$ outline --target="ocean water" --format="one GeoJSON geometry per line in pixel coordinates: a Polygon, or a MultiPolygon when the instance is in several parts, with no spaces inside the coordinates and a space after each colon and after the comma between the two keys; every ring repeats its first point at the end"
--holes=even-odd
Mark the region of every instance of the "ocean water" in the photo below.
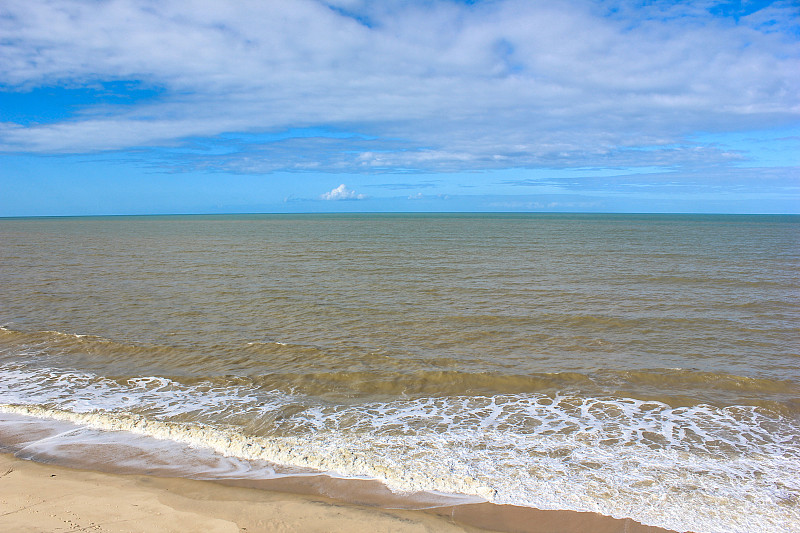
{"type": "Polygon", "coordinates": [[[800,216],[395,214],[389,215],[287,215],[0,219],[0,412],[71,426],[27,448],[53,450],[99,434],[120,442],[152,437],[217,457],[204,473],[182,452],[160,456],[178,472],[208,477],[269,476],[284,472],[324,471],[338,476],[379,479],[396,492],[430,491],[540,508],[591,511],[696,533],[800,530],[800,216]]]}

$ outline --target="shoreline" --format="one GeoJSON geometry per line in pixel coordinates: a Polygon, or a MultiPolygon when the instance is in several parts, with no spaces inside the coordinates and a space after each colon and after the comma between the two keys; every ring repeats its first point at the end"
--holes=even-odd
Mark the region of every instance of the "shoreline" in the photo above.
{"type": "Polygon", "coordinates": [[[142,519],[148,526],[140,531],[217,531],[211,525],[224,523],[240,532],[275,531],[338,531],[353,533],[372,531],[489,531],[533,533],[677,533],[670,530],[641,524],[631,519],[617,519],[596,513],[565,510],[541,510],[529,507],[495,504],[466,496],[430,493],[395,493],[378,480],[336,477],[322,472],[287,473],[269,477],[261,470],[228,472],[228,476],[210,477],[202,472],[213,473],[221,456],[181,445],[121,432],[96,432],[97,441],[75,424],[0,412],[0,530],[29,531],[137,531],[127,528],[115,529],[108,524],[125,524],[142,519]],[[179,458],[196,462],[193,470],[168,462],[179,458]],[[69,435],[79,432],[82,436],[75,442],[69,442],[69,435]],[[59,516],[70,528],[53,521],[59,516]],[[167,448],[150,448],[158,442],[167,448]]]}
{"type": "MultiPolygon", "coordinates": [[[[41,513],[27,512],[46,508],[50,517],[72,514],[81,518],[82,523],[102,524],[114,520],[135,520],[143,506],[156,516],[165,516],[163,524],[151,523],[147,531],[194,531],[193,527],[178,529],[169,525],[182,508],[205,512],[206,508],[193,501],[226,502],[241,510],[241,516],[258,518],[232,531],[276,531],[277,527],[259,528],[258,523],[270,524],[286,513],[281,502],[291,501],[292,517],[281,523],[288,530],[313,531],[316,526],[305,522],[305,516],[310,513],[326,524],[320,531],[359,531],[350,519],[338,523],[320,509],[334,510],[333,515],[355,513],[369,524],[379,516],[387,520],[386,531],[490,531],[531,533],[677,533],[670,530],[642,524],[631,519],[617,519],[596,513],[565,510],[542,510],[529,507],[495,504],[468,496],[431,493],[395,493],[379,480],[337,477],[321,472],[287,473],[269,477],[257,469],[253,472],[235,472],[219,477],[203,475],[203,469],[212,474],[215,468],[214,458],[225,460],[216,454],[150,438],[145,439],[123,432],[97,432],[97,441],[84,435],[75,442],[69,442],[68,435],[82,431],[79,425],[0,412],[0,530],[19,530],[14,517],[25,516],[28,522],[43,518],[41,513]],[[98,487],[108,487],[110,494],[100,490],[113,512],[96,514],[91,495],[98,493],[98,487]],[[179,509],[166,510],[145,502],[162,502],[181,495],[179,509]],[[193,471],[169,462],[177,459],[197,460],[193,471]],[[72,504],[66,505],[61,493],[70,495],[72,504]],[[167,448],[153,449],[155,443],[166,444],[167,448]],[[129,501],[144,501],[131,509],[129,501]],[[411,528],[403,528],[410,523],[417,524],[411,528]],[[119,512],[130,518],[116,517],[119,512]]],[[[210,523],[232,519],[224,509],[206,516],[210,523]]],[[[30,531],[57,530],[46,520],[30,531]]]]}
{"type": "Polygon", "coordinates": [[[210,481],[137,475],[119,475],[39,463],[2,454],[0,458],[0,530],[25,532],[42,531],[85,531],[154,533],[165,532],[253,533],[275,531],[348,531],[354,533],[373,531],[412,532],[434,531],[457,532],[472,530],[451,524],[446,519],[422,513],[413,515],[408,511],[392,511],[329,502],[325,499],[224,485],[210,481]]]}
{"type": "Polygon", "coordinates": [[[363,498],[372,488],[367,481],[339,480],[325,476],[289,477],[270,480],[233,480],[215,481],[133,474],[115,474],[36,462],[1,453],[0,458],[0,530],[19,531],[188,532],[201,530],[210,532],[335,531],[358,533],[371,531],[412,532],[469,532],[494,531],[528,533],[675,533],[661,528],[643,525],[629,519],[616,519],[593,513],[566,511],[549,511],[488,503],[463,504],[414,510],[387,507],[377,503],[374,493],[368,504],[363,498]],[[343,490],[344,499],[324,495],[343,490]],[[356,485],[362,485],[361,491],[350,492],[356,485]]]}

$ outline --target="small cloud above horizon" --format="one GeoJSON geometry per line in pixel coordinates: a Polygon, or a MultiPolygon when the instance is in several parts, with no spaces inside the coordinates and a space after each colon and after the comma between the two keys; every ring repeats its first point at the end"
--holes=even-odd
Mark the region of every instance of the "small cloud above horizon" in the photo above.
{"type": "Polygon", "coordinates": [[[321,200],[361,200],[367,197],[363,194],[359,194],[349,188],[344,184],[340,184],[339,186],[319,196],[321,200]]]}

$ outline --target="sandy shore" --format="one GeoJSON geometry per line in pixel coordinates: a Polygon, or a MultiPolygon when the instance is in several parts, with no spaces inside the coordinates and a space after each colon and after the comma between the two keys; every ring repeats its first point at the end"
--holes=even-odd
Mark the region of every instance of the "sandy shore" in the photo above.
{"type": "Polygon", "coordinates": [[[308,498],[297,495],[222,485],[210,482],[134,475],[115,475],[40,464],[3,455],[0,464],[0,531],[33,532],[171,532],[246,533],[267,532],[363,532],[374,531],[397,532],[425,532],[429,531],[460,532],[470,530],[450,523],[447,519],[423,513],[386,511],[342,504],[335,505],[320,498],[308,498]]]}
{"type": "Polygon", "coordinates": [[[178,478],[167,478],[139,475],[120,475],[68,468],[18,459],[10,455],[0,453],[0,531],[31,532],[230,532],[234,533],[283,532],[471,532],[491,530],[539,533],[551,532],[636,533],[666,533],[663,529],[644,526],[630,520],[617,520],[595,514],[537,510],[487,504],[474,504],[417,511],[399,510],[345,503],[320,496],[296,494],[290,491],[310,490],[300,484],[284,483],[285,492],[178,478]]]}

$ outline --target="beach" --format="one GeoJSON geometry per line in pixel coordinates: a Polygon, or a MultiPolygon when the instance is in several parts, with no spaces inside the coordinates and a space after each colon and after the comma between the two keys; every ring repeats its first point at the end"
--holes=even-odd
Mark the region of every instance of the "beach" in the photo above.
{"type": "MultiPolygon", "coordinates": [[[[68,468],[22,460],[4,453],[0,457],[0,530],[21,532],[62,531],[140,532],[145,533],[206,531],[211,533],[246,532],[395,532],[400,533],[497,531],[539,533],[576,533],[590,531],[597,533],[668,533],[665,529],[643,526],[630,520],[616,520],[589,513],[549,512],[494,506],[469,505],[412,511],[351,504],[318,495],[302,495],[292,491],[314,491],[313,486],[299,487],[290,482],[277,487],[280,491],[231,486],[205,481],[137,475],[119,475],[68,468]]],[[[325,490],[324,483],[315,490],[325,490]]]]}
{"type": "Polygon", "coordinates": [[[319,498],[313,499],[287,494],[224,486],[208,482],[129,475],[119,476],[96,472],[70,469],[15,459],[5,455],[0,460],[0,529],[4,531],[31,532],[51,531],[156,532],[182,532],[203,531],[212,533],[294,531],[324,532],[329,531],[367,532],[372,531],[403,532],[424,532],[428,531],[461,532],[467,529],[451,524],[448,520],[422,513],[394,512],[333,503],[319,498]]]}
{"type": "Polygon", "coordinates": [[[800,0],[569,0],[291,0],[0,0],[0,532],[253,532],[800,533],[800,0]]]}
{"type": "MultiPolygon", "coordinates": [[[[637,526],[698,533],[796,532],[800,526],[800,408],[798,275],[800,218],[793,216],[521,214],[365,214],[43,218],[0,220],[0,448],[26,463],[10,462],[4,479],[4,521],[37,512],[43,521],[78,506],[90,478],[107,489],[109,510],[141,497],[149,515],[162,512],[164,528],[188,511],[198,520],[252,531],[274,519],[278,530],[308,530],[304,516],[322,520],[333,509],[367,524],[386,519],[386,527],[479,528],[507,531],[634,531],[637,526]],[[282,498],[290,497],[310,509],[287,516],[282,498]],[[27,490],[9,484],[27,471],[37,480],[27,490]],[[37,464],[71,469],[42,477],[37,464]]],[[[90,505],[73,530],[129,518],[94,514],[90,505]]]]}

